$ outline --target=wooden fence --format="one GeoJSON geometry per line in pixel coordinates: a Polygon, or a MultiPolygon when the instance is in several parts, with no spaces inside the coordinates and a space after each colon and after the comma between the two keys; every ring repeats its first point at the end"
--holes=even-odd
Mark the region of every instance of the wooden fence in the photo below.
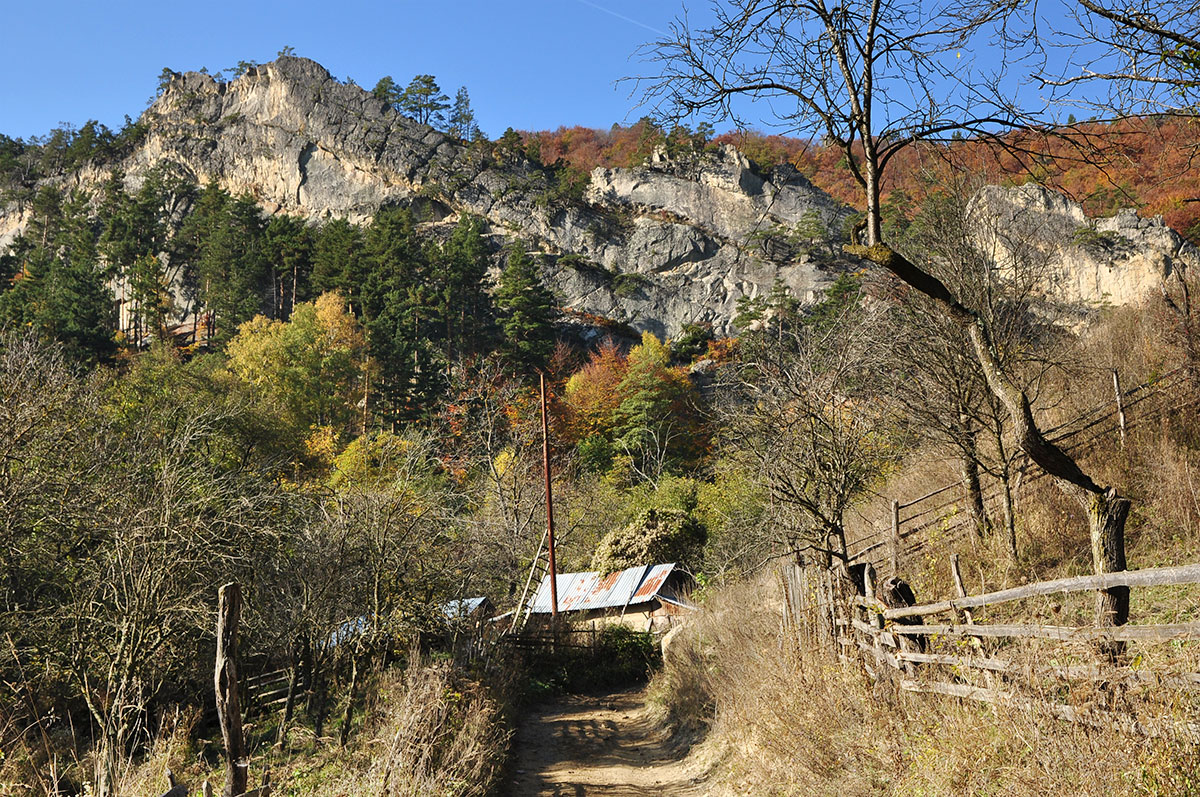
{"type": "MultiPolygon", "coordinates": [[[[1200,396],[1183,369],[1174,369],[1155,379],[1123,391],[1114,371],[1114,399],[1044,431],[1047,437],[1073,456],[1084,457],[1103,438],[1124,440],[1131,431],[1144,428],[1175,413],[1191,411],[1200,403],[1200,396]]],[[[930,535],[935,532],[941,541],[960,539],[971,532],[974,520],[968,512],[961,482],[956,481],[942,486],[916,498],[893,501],[882,517],[876,518],[868,529],[851,542],[851,558],[859,562],[868,562],[878,567],[917,554],[927,545],[930,535]]],[[[1012,488],[1019,497],[1050,478],[1041,471],[1029,472],[1017,466],[1012,488]]],[[[1003,486],[993,479],[984,489],[984,504],[994,506],[1000,499],[1003,486]]]]}
{"type": "Polygon", "coordinates": [[[912,693],[936,694],[1042,711],[1065,720],[1114,728],[1144,735],[1184,734],[1200,740],[1200,724],[1172,718],[1170,710],[1147,715],[1146,706],[1165,706],[1185,694],[1192,717],[1200,701],[1200,674],[1196,654],[1200,652],[1200,621],[1103,627],[980,622],[977,611],[1040,597],[1115,588],[1178,587],[1200,584],[1200,564],[1195,564],[1052,580],[971,596],[964,588],[955,556],[950,559],[957,593],[956,598],[911,606],[887,607],[876,596],[873,567],[862,568],[861,593],[847,577],[826,569],[791,565],[784,567],[785,623],[803,650],[836,654],[841,661],[859,664],[873,679],[912,693]],[[1169,643],[1193,653],[1176,659],[1185,669],[1155,670],[1137,666],[1140,657],[1131,652],[1114,660],[1100,654],[1097,645],[1169,643]],[[1142,696],[1140,711],[1122,709],[1119,696],[1137,688],[1142,696]],[[1087,683],[1088,706],[1073,705],[1073,685],[1087,683]],[[1055,648],[1030,650],[1032,640],[1048,640],[1055,648]],[[1106,697],[1097,704],[1097,693],[1106,697]]]}

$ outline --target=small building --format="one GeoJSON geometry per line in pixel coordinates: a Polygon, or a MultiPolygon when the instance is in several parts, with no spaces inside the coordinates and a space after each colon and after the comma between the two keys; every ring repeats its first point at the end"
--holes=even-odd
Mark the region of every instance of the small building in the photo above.
{"type": "Polygon", "coordinates": [[[446,645],[460,660],[473,660],[481,652],[491,625],[489,621],[495,613],[494,606],[488,597],[458,598],[441,605],[440,609],[447,623],[446,645]]]}
{"type": "Polygon", "coordinates": [[[486,597],[474,597],[453,600],[442,605],[441,609],[447,620],[452,623],[476,624],[491,617],[495,612],[492,602],[486,597]]]}
{"type": "MultiPolygon", "coordinates": [[[[637,566],[606,575],[598,572],[559,573],[556,580],[559,616],[571,623],[594,622],[599,625],[619,623],[638,631],[664,632],[695,607],[688,599],[693,582],[689,574],[670,563],[637,566]]],[[[528,604],[529,620],[538,623],[547,622],[551,614],[550,578],[547,574],[528,604]]]]}

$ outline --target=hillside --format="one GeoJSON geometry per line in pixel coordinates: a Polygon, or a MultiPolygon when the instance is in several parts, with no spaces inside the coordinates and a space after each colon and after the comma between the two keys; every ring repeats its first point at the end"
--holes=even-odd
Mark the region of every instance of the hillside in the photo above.
{"type": "MultiPolygon", "coordinates": [[[[891,199],[892,210],[907,214],[926,197],[958,183],[965,172],[977,183],[1011,185],[1034,181],[1078,201],[1089,216],[1109,216],[1121,208],[1135,208],[1142,217],[1162,216],[1169,227],[1196,241],[1200,211],[1195,200],[1200,193],[1200,166],[1195,162],[1196,124],[1193,119],[1166,117],[1159,119],[1127,119],[1116,122],[1073,122],[1050,135],[1019,141],[1027,151],[963,140],[946,146],[920,145],[900,154],[885,179],[884,196],[891,199]]],[[[609,168],[635,166],[658,144],[674,136],[681,139],[694,135],[684,130],[670,135],[646,119],[630,126],[614,125],[609,131],[572,127],[522,133],[528,147],[546,163],[561,161],[585,176],[597,167],[609,168]]],[[[861,191],[835,149],[784,135],[747,131],[719,134],[710,139],[715,146],[730,144],[765,169],[788,164],[835,199],[861,211],[861,191]]]]}
{"type": "MultiPolygon", "coordinates": [[[[230,79],[167,72],[149,109],[116,134],[93,124],[31,143],[0,138],[0,567],[0,794],[160,797],[214,784],[238,795],[287,795],[559,793],[1015,795],[1195,795],[1200,707],[1200,488],[1194,464],[1200,445],[1200,250],[1167,223],[1091,193],[1089,205],[990,165],[975,141],[917,150],[863,246],[847,190],[827,151],[754,135],[732,143],[654,127],[461,139],[406,117],[392,97],[335,80],[316,62],[284,55],[230,79]]],[[[1042,165],[1085,186],[1097,175],[1055,153],[1042,165]]]]}
{"type": "MultiPolygon", "coordinates": [[[[231,194],[251,196],[267,214],[291,214],[315,223],[331,217],[366,222],[384,205],[411,206],[421,221],[435,224],[466,212],[485,218],[496,245],[518,239],[543,256],[545,276],[565,307],[665,336],[677,335],[685,324],[707,324],[728,333],[738,297],[766,292],[778,278],[800,297],[830,284],[829,265],[764,244],[755,236],[811,218],[826,235],[837,237],[848,211],[793,172],[761,174],[733,150],[678,160],[654,159],[645,166],[599,174],[584,194],[556,170],[531,160],[511,141],[465,143],[404,117],[359,87],[338,82],[315,62],[286,55],[225,84],[199,72],[174,76],[137,124],[144,134],[128,153],[108,164],[88,164],[57,181],[67,186],[100,184],[111,169],[119,170],[128,189],[136,190],[151,170],[164,169],[201,185],[214,182],[231,194]]],[[[29,223],[29,205],[10,205],[0,216],[0,248],[29,223]]]]}
{"type": "MultiPolygon", "coordinates": [[[[665,338],[678,336],[689,325],[709,328],[718,336],[732,334],[739,299],[763,296],[778,282],[803,301],[811,301],[852,264],[840,255],[855,195],[847,173],[831,162],[831,151],[780,137],[665,135],[648,123],[604,133],[575,129],[467,143],[403,116],[387,103],[355,85],[339,82],[313,60],[284,56],[227,82],[200,73],[168,74],[159,95],[118,144],[88,148],[90,127],[78,133],[51,171],[34,184],[17,181],[0,213],[0,252],[33,221],[37,185],[96,194],[114,173],[128,192],[138,191],[151,175],[222,188],[228,195],[250,197],[266,217],[289,216],[319,227],[331,218],[366,223],[383,207],[406,207],[432,234],[466,215],[481,217],[493,252],[516,240],[532,252],[559,305],[585,324],[610,323],[665,338]]],[[[1070,190],[1091,214],[1109,215],[1128,203],[1187,227],[1192,206],[1179,201],[1190,185],[1167,155],[1177,152],[1186,130],[1176,124],[1120,132],[1121,153],[1085,166],[1056,151],[1038,163],[1047,185],[1070,190]],[[1172,141],[1150,169],[1151,133],[1172,141]],[[1103,188],[1101,178],[1128,186],[1124,194],[1103,188]],[[1176,175],[1168,192],[1159,185],[1167,172],[1176,175]]],[[[1072,248],[1074,231],[1093,225],[1081,212],[1058,209],[1020,223],[1058,251],[1059,284],[1072,286],[1059,298],[1086,303],[1132,301],[1155,286],[1163,264],[1128,266],[1129,254],[1147,249],[1171,256],[1178,246],[1131,215],[1100,225],[1125,242],[1120,253],[1072,248]],[[1065,242],[1054,219],[1065,213],[1076,220],[1065,242]],[[1094,275],[1116,272],[1118,288],[1094,275]]],[[[972,183],[953,190],[974,192],[986,181],[1001,183],[1024,179],[1015,164],[966,141],[937,157],[930,148],[909,151],[890,190],[894,223],[905,224],[925,197],[951,191],[954,161],[973,176],[972,183]]],[[[188,295],[189,266],[167,252],[159,258],[173,295],[173,324],[194,321],[198,308],[188,295]]],[[[119,272],[112,287],[122,302],[121,329],[130,326],[129,276],[119,272]]],[[[173,229],[191,206],[186,197],[164,222],[173,229]]],[[[493,277],[504,262],[493,258],[493,277]]]]}

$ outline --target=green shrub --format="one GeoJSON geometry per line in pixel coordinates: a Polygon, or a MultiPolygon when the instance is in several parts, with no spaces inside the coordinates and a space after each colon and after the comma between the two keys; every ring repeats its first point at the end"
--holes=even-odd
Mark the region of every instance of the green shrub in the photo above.
{"type": "Polygon", "coordinates": [[[607,681],[596,686],[615,686],[644,681],[661,663],[661,649],[651,633],[635,631],[623,625],[610,625],[601,630],[595,652],[597,660],[596,677],[607,681]]]}
{"type": "Polygon", "coordinates": [[[606,473],[612,468],[615,452],[612,444],[602,435],[592,435],[581,441],[577,447],[577,453],[580,464],[585,472],[594,473],[606,473]]]}
{"type": "Polygon", "coordinates": [[[617,273],[612,280],[612,289],[614,294],[620,298],[630,298],[645,286],[649,284],[649,280],[641,274],[633,273],[617,273]]]}
{"type": "Polygon", "coordinates": [[[559,692],[575,693],[623,687],[645,682],[661,665],[661,652],[657,640],[650,632],[639,632],[622,625],[608,625],[601,630],[592,644],[580,644],[570,638],[586,637],[586,634],[564,634],[564,644],[554,650],[544,648],[525,662],[528,681],[527,696],[534,700],[543,699],[559,692]]]}

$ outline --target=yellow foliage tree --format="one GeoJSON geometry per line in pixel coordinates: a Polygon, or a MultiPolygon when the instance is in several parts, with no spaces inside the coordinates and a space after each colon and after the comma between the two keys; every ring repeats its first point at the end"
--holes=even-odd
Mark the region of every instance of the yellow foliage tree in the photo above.
{"type": "Polygon", "coordinates": [[[285,322],[258,316],[240,326],[237,334],[227,347],[231,369],[277,408],[291,424],[300,429],[328,426],[340,432],[348,431],[356,417],[356,407],[363,398],[366,343],[363,331],[356,318],[347,312],[343,296],[327,292],[314,302],[297,305],[289,321],[285,322]]]}

